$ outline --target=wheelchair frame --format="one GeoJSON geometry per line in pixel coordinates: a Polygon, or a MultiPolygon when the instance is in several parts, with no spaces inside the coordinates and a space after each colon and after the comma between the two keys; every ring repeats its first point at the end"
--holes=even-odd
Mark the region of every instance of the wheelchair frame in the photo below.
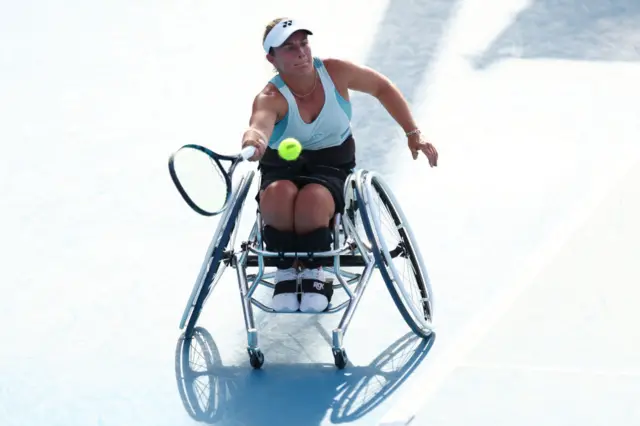
{"type": "Polygon", "coordinates": [[[274,289],[273,277],[276,273],[267,273],[266,268],[275,266],[278,257],[296,257],[302,260],[312,258],[322,265],[323,269],[334,274],[338,282],[328,279],[326,284],[345,291],[348,300],[336,305],[330,304],[325,311],[312,315],[323,315],[345,311],[337,327],[332,332],[332,349],[335,365],[341,369],[347,365],[348,359],[343,344],[344,337],[358,305],[375,269],[379,269],[390,293],[401,314],[414,333],[426,339],[433,331],[433,296],[427,272],[414,237],[404,215],[388,187],[377,173],[363,170],[355,170],[348,176],[344,187],[346,204],[344,213],[335,215],[333,223],[333,247],[330,251],[307,253],[278,253],[264,250],[261,231],[262,220],[259,210],[248,238],[235,248],[235,239],[243,206],[256,172],[252,170],[243,174],[231,192],[231,199],[221,217],[181,320],[180,329],[186,326],[185,337],[191,338],[202,308],[228,265],[235,269],[240,292],[247,335],[247,349],[251,366],[258,369],[264,364],[264,356],[259,346],[258,332],[253,311],[254,307],[268,313],[310,315],[302,312],[280,313],[253,297],[260,284],[274,289]],[[380,218],[375,210],[369,207],[372,190],[385,195],[387,204],[396,223],[396,228],[402,232],[406,241],[390,251],[379,234],[380,218]],[[391,260],[401,254],[407,254],[411,259],[413,270],[418,280],[421,309],[409,303],[407,292],[400,281],[391,260]],[[365,235],[361,235],[356,229],[355,221],[358,216],[362,220],[365,235]],[[364,267],[361,273],[349,272],[343,268],[364,267]],[[249,268],[257,269],[256,273],[247,274],[249,268]]]}

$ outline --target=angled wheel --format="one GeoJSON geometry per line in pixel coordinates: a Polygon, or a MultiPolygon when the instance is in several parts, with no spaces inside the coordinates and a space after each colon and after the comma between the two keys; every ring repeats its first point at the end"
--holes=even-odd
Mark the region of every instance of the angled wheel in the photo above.
{"type": "Polygon", "coordinates": [[[180,329],[184,328],[186,323],[185,338],[191,338],[204,304],[221,277],[227,265],[226,252],[233,249],[238,228],[238,224],[245,201],[255,173],[251,171],[241,178],[232,194],[231,200],[221,217],[205,257],[203,264],[184,312],[180,325],[180,329]]]}
{"type": "Polygon", "coordinates": [[[345,239],[350,238],[358,242],[361,247],[368,252],[372,251],[372,246],[369,240],[368,234],[365,232],[362,215],[359,214],[359,205],[357,199],[358,195],[358,182],[361,178],[362,171],[356,171],[349,175],[345,183],[344,188],[345,210],[342,218],[343,222],[349,222],[349,226],[343,225],[342,232],[345,239]]]}
{"type": "Polygon", "coordinates": [[[357,200],[364,229],[372,245],[372,249],[376,263],[390,293],[402,316],[413,332],[422,337],[431,335],[433,328],[433,295],[429,278],[417,242],[402,210],[389,188],[380,176],[374,172],[361,172],[357,181],[357,200]]]}
{"type": "Polygon", "coordinates": [[[264,355],[260,349],[250,349],[248,350],[250,365],[255,369],[259,369],[263,366],[264,362],[264,355]]]}
{"type": "Polygon", "coordinates": [[[334,359],[334,363],[338,369],[342,370],[346,367],[349,361],[345,350],[343,349],[338,350],[334,349],[333,352],[334,359]]]}

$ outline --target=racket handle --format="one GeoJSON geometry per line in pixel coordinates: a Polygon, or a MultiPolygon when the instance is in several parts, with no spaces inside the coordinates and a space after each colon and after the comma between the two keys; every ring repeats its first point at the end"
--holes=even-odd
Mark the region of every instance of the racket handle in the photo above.
{"type": "Polygon", "coordinates": [[[245,160],[247,160],[253,156],[256,150],[257,149],[253,146],[248,146],[243,149],[242,150],[240,156],[245,160]]]}

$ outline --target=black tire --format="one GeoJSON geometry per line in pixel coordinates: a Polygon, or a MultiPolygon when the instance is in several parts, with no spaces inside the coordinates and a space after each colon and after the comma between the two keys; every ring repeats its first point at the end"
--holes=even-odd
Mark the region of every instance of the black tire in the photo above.
{"type": "Polygon", "coordinates": [[[333,349],[334,362],[335,366],[340,370],[344,369],[348,364],[349,360],[345,350],[343,349],[337,350],[333,349]]]}
{"type": "Polygon", "coordinates": [[[249,351],[248,349],[249,357],[249,361],[251,366],[255,369],[259,369],[263,366],[264,362],[264,355],[260,349],[250,349],[249,351]]]}
{"type": "Polygon", "coordinates": [[[372,249],[375,261],[391,296],[401,315],[412,331],[424,339],[432,334],[433,310],[431,290],[428,275],[410,228],[399,205],[393,202],[394,197],[390,194],[387,187],[380,176],[373,172],[362,173],[362,178],[357,187],[358,191],[357,202],[365,231],[372,245],[372,249]],[[376,229],[378,225],[370,210],[370,206],[365,203],[365,192],[369,188],[379,196],[384,207],[389,213],[400,236],[401,240],[396,249],[389,251],[384,249],[376,229]],[[409,259],[416,282],[417,289],[422,300],[416,308],[421,314],[417,319],[409,304],[413,302],[407,299],[403,293],[396,285],[397,277],[388,265],[388,259],[397,257],[401,255],[409,259]]]}
{"type": "Polygon", "coordinates": [[[240,217],[240,213],[242,209],[255,174],[255,171],[250,171],[241,183],[237,198],[233,198],[229,206],[230,212],[225,216],[227,221],[221,228],[222,229],[220,237],[209,260],[209,268],[204,278],[204,282],[191,311],[191,314],[186,324],[185,334],[186,338],[191,338],[204,304],[210,293],[214,279],[219,279],[225,268],[224,264],[220,272],[220,267],[224,260],[225,252],[227,251],[230,240],[240,217]]]}

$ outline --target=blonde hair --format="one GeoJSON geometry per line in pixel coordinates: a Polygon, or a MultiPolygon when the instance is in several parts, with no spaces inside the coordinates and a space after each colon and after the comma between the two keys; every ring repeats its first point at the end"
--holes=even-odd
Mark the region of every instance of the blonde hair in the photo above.
{"type": "MultiPolygon", "coordinates": [[[[267,25],[266,25],[262,40],[263,44],[265,40],[270,31],[280,22],[286,19],[289,19],[286,17],[282,17],[271,20],[267,25]]],[[[275,67],[273,67],[272,72],[277,74],[280,71],[275,67]]],[[[271,55],[275,54],[273,48],[270,48],[269,53],[271,55]]]]}
{"type": "MultiPolygon", "coordinates": [[[[264,32],[262,42],[264,43],[269,32],[280,22],[289,18],[283,17],[278,18],[274,19],[267,24],[264,32]]],[[[271,48],[269,52],[271,54],[273,54],[273,49],[271,48]]]]}

